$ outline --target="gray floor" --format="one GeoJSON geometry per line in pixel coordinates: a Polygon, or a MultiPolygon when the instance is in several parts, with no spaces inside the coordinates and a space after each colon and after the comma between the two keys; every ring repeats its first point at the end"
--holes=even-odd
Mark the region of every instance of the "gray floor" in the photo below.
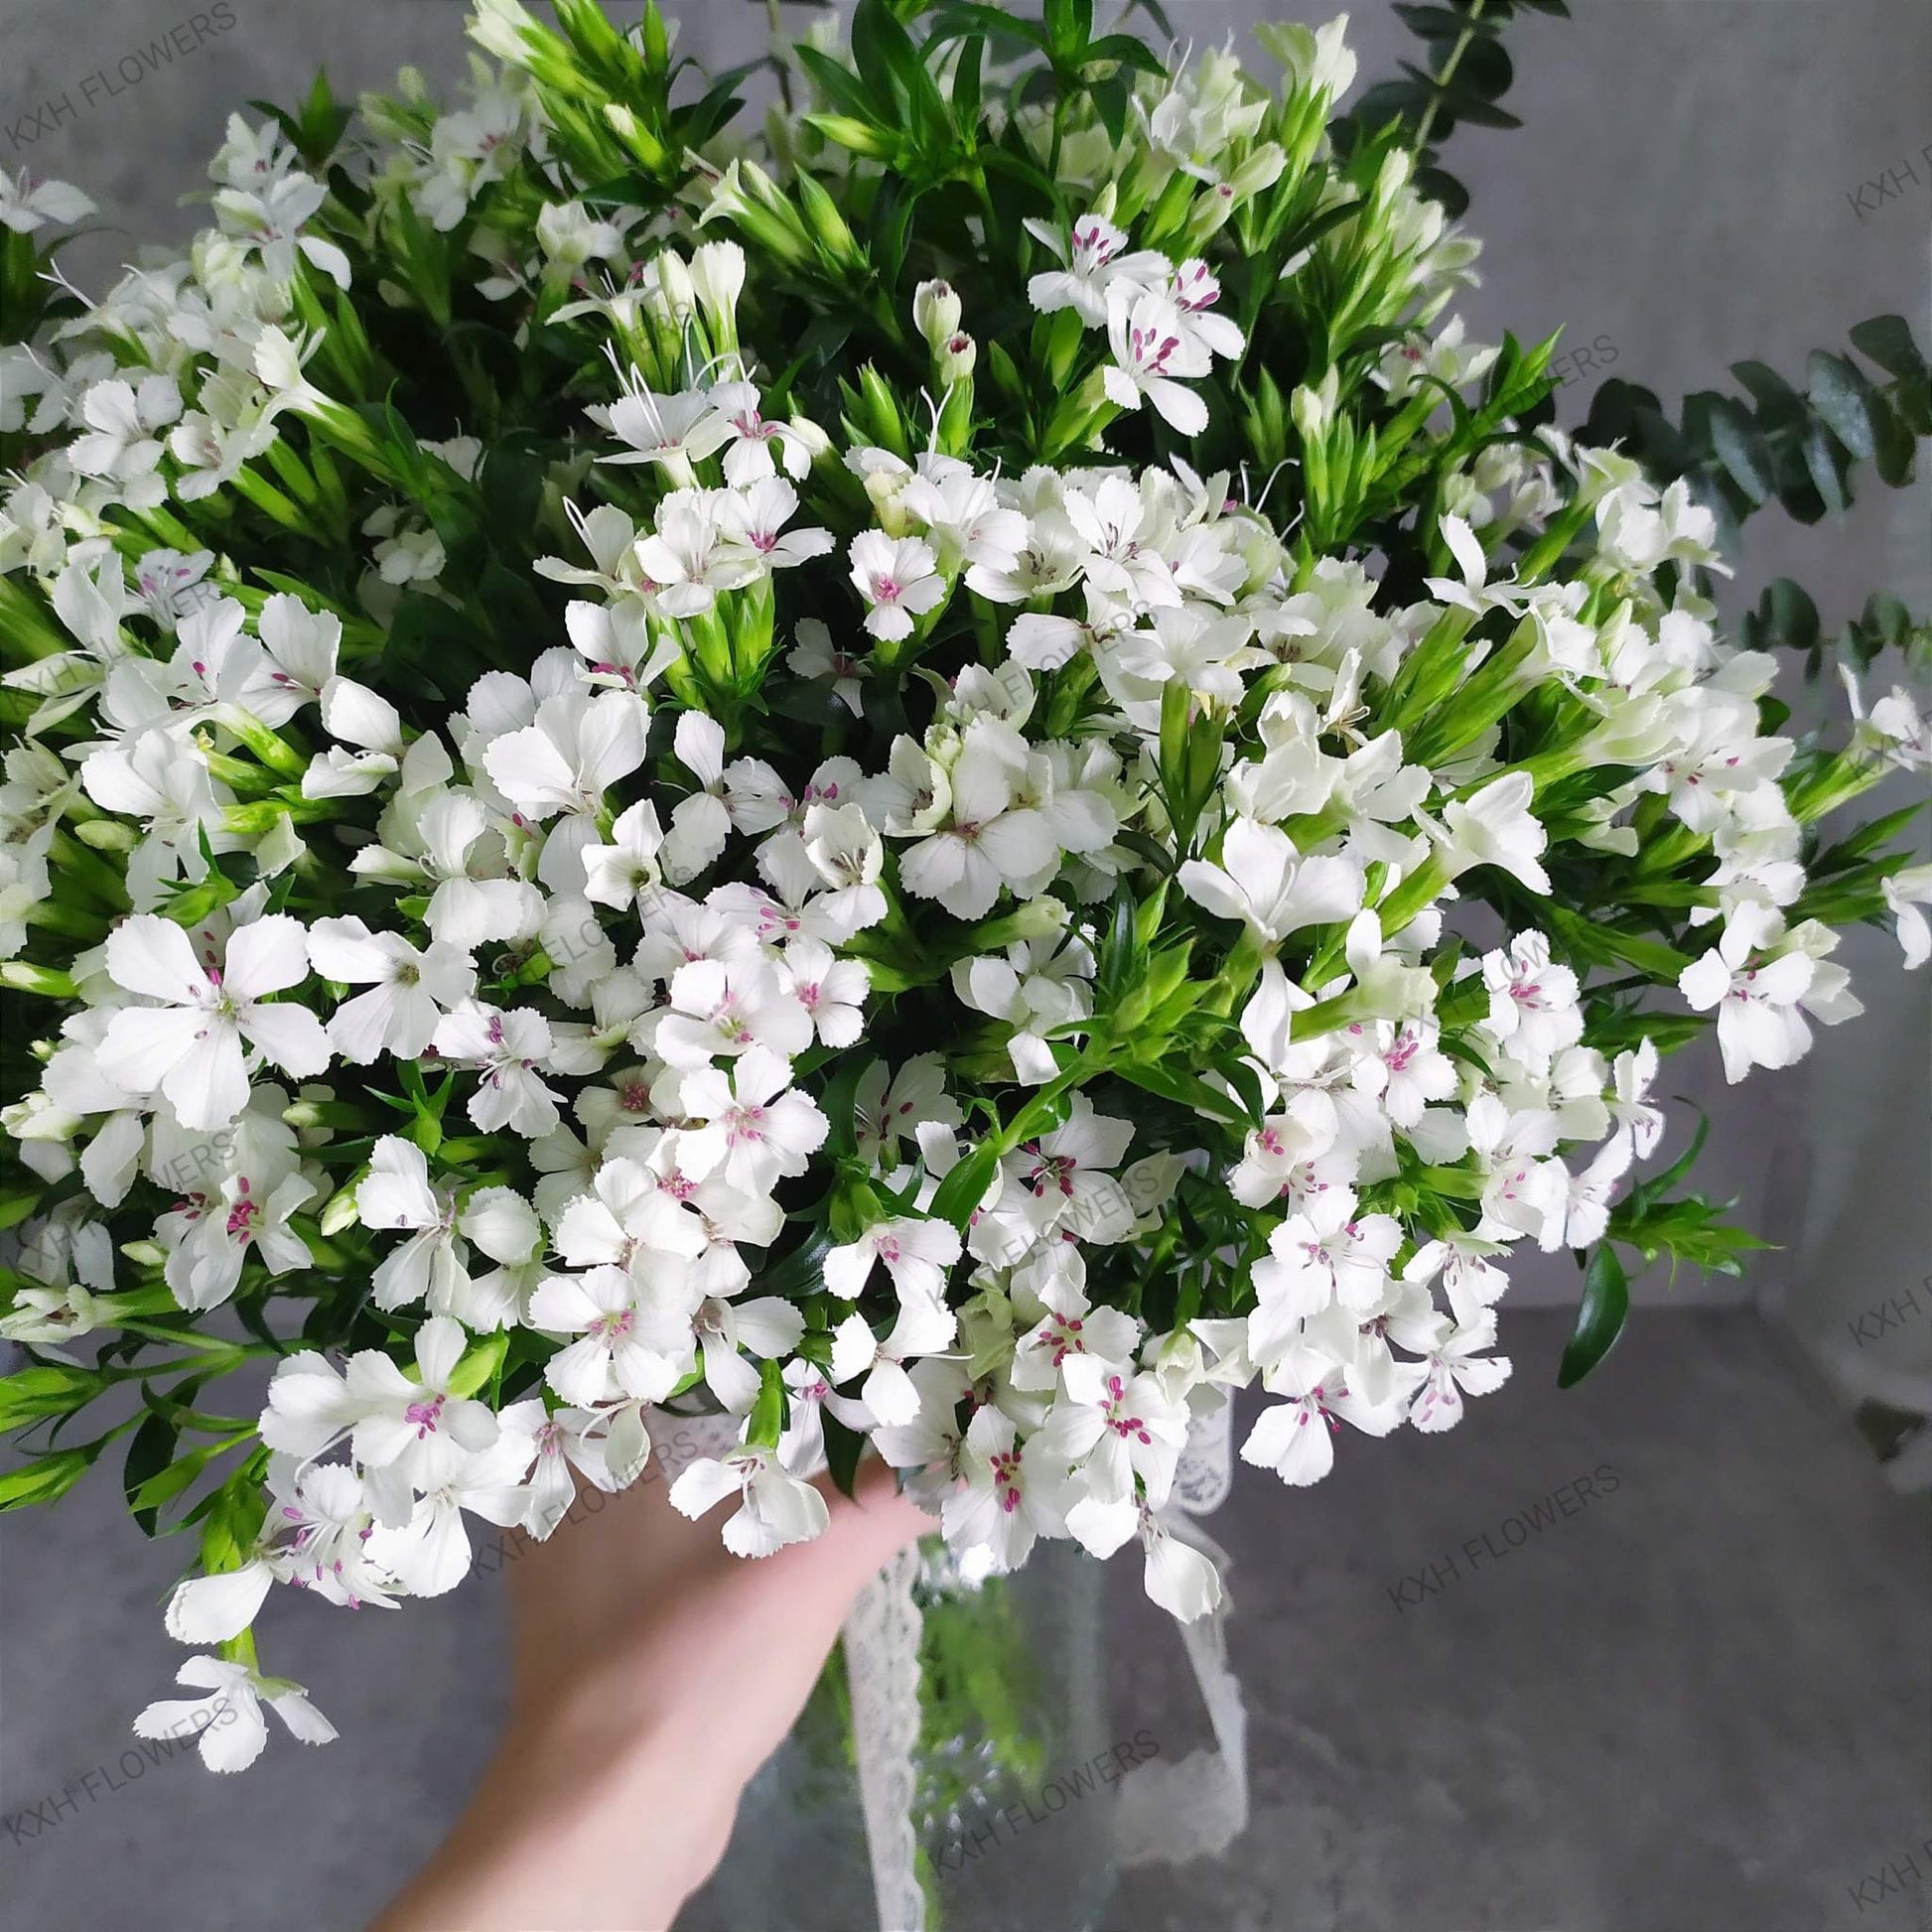
{"type": "MultiPolygon", "coordinates": [[[[1333,1478],[1298,1495],[1249,1470],[1211,1527],[1236,1561],[1232,1648],[1250,1708],[1255,1816],[1246,1837],[1214,1866],[1136,1872],[1105,1921],[1110,1932],[1914,1932],[1927,1899],[1904,1861],[1932,1878],[1932,1545],[1925,1502],[1887,1493],[1860,1442],[1771,1330],[1744,1311],[1644,1311],[1596,1378],[1565,1395],[1552,1383],[1565,1317],[1527,1311],[1504,1323],[1517,1377],[1452,1437],[1350,1442],[1333,1478]],[[1516,1548],[1504,1521],[1559,1489],[1572,1507],[1516,1548]],[[1566,1484],[1607,1462],[1619,1486],[1582,1502],[1566,1484]],[[1440,1564],[1443,1581],[1424,1595],[1403,1580],[1440,1564]]],[[[133,1897],[146,1932],[356,1926],[436,1841],[493,1734],[499,1590],[484,1579],[444,1603],[352,1618],[304,1601],[276,1606],[277,1659],[300,1670],[345,1736],[323,1752],[276,1743],[251,1774],[217,1783],[192,1764],[161,1764],[119,1791],[78,1783],[128,1745],[125,1725],[179,1657],[151,1612],[176,1553],[143,1546],[106,1483],[7,1526],[0,1616],[6,1634],[0,1812],[11,1818],[73,1783],[75,1796],[53,1824],[0,1835],[7,1932],[64,1932],[128,1922],[133,1897]]],[[[1173,1756],[1203,1740],[1176,1642],[1124,1558],[1112,1567],[1114,1735],[1149,1729],[1173,1756]]],[[[688,1932],[780,1932],[783,1908],[764,1927],[693,1910],[688,1932]]]]}

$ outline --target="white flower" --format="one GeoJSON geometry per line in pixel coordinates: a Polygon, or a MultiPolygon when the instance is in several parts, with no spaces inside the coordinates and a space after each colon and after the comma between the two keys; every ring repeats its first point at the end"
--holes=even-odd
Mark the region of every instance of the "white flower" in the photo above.
{"type": "Polygon", "coordinates": [[[1486,1311],[1476,1322],[1461,1327],[1447,1318],[1439,1318],[1436,1338],[1421,1348],[1426,1357],[1426,1375],[1409,1411],[1409,1420],[1423,1433],[1436,1433],[1454,1427],[1462,1415],[1462,1394],[1481,1395],[1497,1390],[1510,1375],[1512,1366],[1508,1358],[1486,1356],[1480,1352],[1494,1346],[1496,1331],[1494,1315],[1486,1311]]]}
{"type": "Polygon", "coordinates": [[[265,1175],[239,1173],[227,1177],[214,1197],[195,1196],[178,1209],[158,1218],[156,1236],[171,1251],[163,1274],[180,1307],[203,1311],[226,1301],[237,1285],[250,1246],[271,1278],[312,1265],[311,1249],[288,1227],[289,1218],[314,1197],[317,1187],[300,1173],[270,1171],[265,1175]]]}
{"type": "Polygon", "coordinates": [[[678,1170],[678,1146],[660,1139],[648,1164],[627,1158],[609,1159],[599,1167],[591,1192],[572,1200],[555,1225],[556,1250],[572,1269],[616,1264],[646,1278],[665,1257],[696,1258],[707,1246],[702,1207],[691,1196],[698,1191],[678,1170]]]}
{"type": "Polygon", "coordinates": [[[1634,1159],[1647,1160],[1655,1150],[1665,1128],[1663,1111],[1646,1099],[1659,1067],[1659,1051],[1654,1042],[1646,1036],[1635,1049],[1617,1054],[1613,1071],[1613,1093],[1607,1103],[1618,1134],[1629,1141],[1634,1159]]]}
{"type": "Polygon", "coordinates": [[[581,1276],[551,1276],[538,1287],[531,1300],[530,1324],[537,1329],[582,1337],[551,1358],[545,1369],[547,1382],[567,1403],[586,1408],[622,1396],[657,1403],[670,1394],[696,1359],[693,1319],[700,1298],[690,1292],[686,1275],[673,1256],[654,1256],[646,1279],[622,1267],[598,1266],[581,1276]]]}
{"type": "Polygon", "coordinates": [[[95,211],[95,204],[75,187],[58,180],[36,180],[23,168],[16,178],[0,169],[0,224],[17,233],[30,234],[47,221],[69,224],[80,220],[95,211]]]}
{"type": "Polygon", "coordinates": [[[669,1500],[685,1516],[695,1519],[736,1493],[741,1505],[723,1528],[725,1547],[741,1557],[764,1557],[791,1543],[811,1540],[822,1533],[830,1519],[826,1503],[817,1489],[789,1473],[771,1451],[741,1445],[723,1458],[697,1457],[670,1487],[669,1500]]]}
{"type": "Polygon", "coordinates": [[[373,990],[340,1004],[328,1024],[329,1038],[345,1060],[365,1065],[386,1051],[400,1059],[418,1059],[429,1045],[446,1011],[474,996],[477,974],[468,954],[440,941],[421,952],[398,932],[372,932],[358,916],[319,919],[309,932],[310,959],[320,977],[343,984],[372,984],[373,990]]]}
{"type": "Polygon", "coordinates": [[[812,1042],[812,1017],[778,968],[759,954],[737,961],[697,960],[678,968],[669,985],[671,1011],[662,1018],[653,1036],[655,1051],[674,1067],[702,1067],[716,1058],[738,1055],[758,1044],[787,1058],[805,1050],[812,1042]]]}
{"type": "Polygon", "coordinates": [[[1029,217],[1024,226],[1064,266],[1032,276],[1028,286],[1029,303],[1041,314],[1073,307],[1087,327],[1098,327],[1108,319],[1108,295],[1116,285],[1137,293],[1161,285],[1172,271],[1169,258],[1155,250],[1127,252],[1128,234],[1106,218],[1090,212],[1074,220],[1068,240],[1044,223],[1029,217]]]}
{"type": "Polygon", "coordinates": [[[784,526],[799,507],[797,491],[783,478],[767,477],[737,492],[724,492],[717,501],[717,513],[727,541],[744,549],[760,569],[770,571],[794,567],[831,550],[835,542],[829,529],[809,527],[786,532],[784,526]]]}
{"type": "Polygon", "coordinates": [[[1029,1220],[1041,1234],[1064,1230],[1092,1243],[1105,1243],[1122,1239],[1137,1217],[1125,1191],[1113,1174],[1135,1132],[1131,1121],[1098,1115],[1085,1093],[1073,1094],[1065,1123],[1005,1158],[1005,1171],[1027,1191],[1029,1220]]]}
{"type": "Polygon", "coordinates": [[[1064,1534],[1067,1487],[1044,1458],[1028,1463],[1028,1446],[1019,1442],[1013,1420],[990,1404],[976,1411],[960,1447],[960,1473],[965,1480],[944,1499],[941,1522],[948,1544],[956,1550],[984,1551],[994,1572],[1008,1572],[1025,1563],[1037,1536],[1064,1534]]]}
{"type": "Polygon", "coordinates": [[[1356,1214],[1352,1189],[1331,1188],[1277,1226],[1269,1237],[1269,1254],[1254,1265],[1253,1278],[1259,1306],[1250,1319],[1251,1351],[1259,1360],[1290,1335],[1295,1323],[1338,1301],[1345,1307],[1361,1311],[1377,1301],[1389,1279],[1389,1265],[1402,1242],[1402,1226],[1390,1215],[1379,1213],[1356,1214]]]}
{"type": "Polygon", "coordinates": [[[1531,809],[1533,781],[1527,772],[1515,771],[1496,778],[1466,800],[1452,800],[1444,807],[1442,828],[1424,818],[1451,878],[1479,865],[1493,865],[1510,874],[1532,891],[1547,896],[1553,887],[1539,859],[1547,844],[1547,832],[1531,809]]]}
{"type": "Polygon", "coordinates": [[[1062,1461],[1072,1468],[1074,1486],[1084,1492],[1067,1512],[1067,1528],[1092,1555],[1108,1557],[1140,1527],[1139,1493],[1153,1509],[1165,1505],[1187,1435],[1187,1411],[1165,1391],[1156,1374],[1123,1372],[1086,1354],[1067,1360],[1062,1370],[1064,1393],[1029,1446],[1035,1455],[1062,1461]]]}
{"type": "Polygon", "coordinates": [[[1176,309],[1182,334],[1190,344],[1224,359],[1236,359],[1244,352],[1245,343],[1239,327],[1227,317],[1210,313],[1222,294],[1219,281],[1201,258],[1189,258],[1174,269],[1167,291],[1176,309]]]}
{"type": "Polygon", "coordinates": [[[1264,942],[1277,943],[1306,926],[1349,920],[1362,906],[1364,887],[1362,869],[1350,860],[1331,857],[1302,857],[1291,839],[1278,828],[1237,817],[1224,832],[1222,864],[1190,860],[1179,867],[1178,882],[1191,897],[1218,915],[1243,920],[1264,942]]]}
{"type": "Polygon", "coordinates": [[[1572,968],[1552,962],[1550,942],[1543,933],[1532,931],[1518,934],[1506,951],[1483,955],[1482,970],[1491,1005],[1482,1028],[1524,1062],[1547,1064],[1556,1053],[1581,1038],[1583,1028],[1578,979],[1572,968]]]}
{"type": "Polygon", "coordinates": [[[1718,946],[1687,966],[1679,976],[1679,988],[1694,1011],[1718,1010],[1718,1034],[1726,1080],[1736,1084],[1755,1066],[1778,1068],[1794,1064],[1809,1048],[1812,1034],[1800,1006],[1812,990],[1818,962],[1800,950],[1766,957],[1756,951],[1773,916],[1753,905],[1742,905],[1730,916],[1718,946]]]}
{"type": "Polygon", "coordinates": [[[889,1142],[896,1151],[900,1145],[918,1142],[921,1127],[930,1126],[949,1130],[960,1122],[959,1108],[945,1091],[944,1062],[938,1053],[925,1053],[908,1058],[890,1080],[886,1061],[874,1059],[861,1075],[853,1099],[855,1136],[860,1157],[876,1167],[889,1142]]]}
{"type": "Polygon", "coordinates": [[[453,1395],[450,1387],[466,1352],[467,1337],[460,1323],[445,1315],[426,1318],[413,1337],[418,1379],[410,1379],[392,1358],[378,1349],[360,1350],[349,1359],[345,1376],[346,1397],[356,1413],[351,1430],[351,1449],[357,1460],[370,1469],[392,1468],[418,1490],[442,1488],[462,1472],[470,1455],[489,1448],[497,1441],[498,1423],[486,1405],[476,1398],[453,1395]]]}
{"type": "MultiPolygon", "coordinates": [[[[763,574],[766,560],[749,545],[734,538],[726,520],[726,505],[739,503],[731,493],[684,488],[663,499],[657,507],[652,535],[639,539],[633,554],[646,579],[646,593],[665,616],[684,619],[711,611],[719,591],[740,589],[763,574]]],[[[732,514],[743,525],[741,510],[732,514]]]]}
{"type": "Polygon", "coordinates": [[[230,800],[225,788],[213,785],[204,756],[163,729],[153,729],[90,753],[81,764],[81,783],[90,799],[104,810],[139,819],[143,836],[125,861],[129,897],[138,912],[149,912],[166,901],[167,887],[180,878],[199,884],[208,873],[202,842],[218,855],[234,849],[238,843],[223,825],[223,807],[230,800]]]}
{"type": "Polygon", "coordinates": [[[879,530],[868,530],[855,537],[850,545],[851,579],[869,606],[864,627],[876,638],[898,641],[912,633],[914,618],[926,614],[944,602],[947,588],[937,573],[933,552],[923,540],[915,537],[894,538],[879,530]]]}
{"type": "Polygon", "coordinates": [[[950,1346],[957,1332],[957,1317],[939,1296],[902,1297],[892,1328],[882,1341],[875,1336],[871,1324],[856,1311],[835,1328],[828,1374],[836,1384],[865,1375],[860,1394],[867,1426],[902,1429],[913,1424],[920,1414],[921,1396],[914,1378],[920,1357],[929,1357],[950,1346]]]}
{"type": "Polygon", "coordinates": [[[794,627],[794,646],[785,659],[786,667],[803,680],[830,677],[835,698],[856,718],[863,716],[862,680],[870,674],[865,660],[834,645],[828,625],[816,619],[801,619],[794,627]]]}
{"type": "Polygon", "coordinates": [[[255,1761],[267,1741],[267,1725],[260,1707],[265,1701],[293,1737],[310,1744],[326,1743],[338,1736],[335,1727],[310,1704],[301,1686],[263,1679],[245,1666],[200,1654],[187,1660],[176,1674],[179,1685],[207,1688],[208,1695],[196,1699],[159,1701],[148,1706],[134,1721],[134,1734],[153,1739],[199,1734],[201,1758],[210,1771],[237,1772],[255,1761]]]}
{"type": "Polygon", "coordinates": [[[236,929],[227,942],[223,965],[198,960],[188,934],[171,919],[136,913],[108,935],[106,968],[117,985],[162,1004],[123,1008],[110,1022],[98,1055],[101,1071],[132,1094],[163,1094],[184,1127],[225,1127],[248,1102],[248,1075],[243,1043],[293,1076],[308,1077],[322,1072],[330,1060],[329,1041],[320,1022],[304,1008],[287,1003],[267,1004],[267,995],[298,985],[310,973],[304,931],[299,919],[276,913],[236,929]]]}
{"type": "Polygon", "coordinates": [[[531,1401],[504,1412],[500,1434],[489,1447],[469,1455],[439,1481],[425,1484],[406,1522],[399,1524],[376,1523],[368,1539],[368,1558],[413,1596],[435,1596],[456,1587],[470,1571],[473,1554],[462,1516],[466,1509],[504,1529],[522,1523],[529,1506],[529,1492],[521,1486],[534,1452],[532,1437],[542,1413],[542,1404],[531,1401]]]}
{"type": "Polygon", "coordinates": [[[725,479],[734,488],[746,489],[777,475],[772,451],[792,480],[804,480],[811,467],[811,451],[807,440],[788,424],[770,421],[761,416],[759,390],[750,381],[717,383],[709,392],[708,402],[730,431],[731,440],[723,460],[725,479]]]}
{"type": "Polygon", "coordinates": [[[1266,1373],[1266,1387],[1289,1400],[1265,1406],[1240,1449],[1241,1460],[1272,1469],[1290,1486],[1308,1486],[1331,1471],[1334,1458],[1332,1437],[1343,1421],[1375,1437],[1387,1434],[1402,1422],[1401,1408],[1374,1409],[1349,1391],[1339,1366],[1327,1355],[1310,1348],[1292,1348],[1266,1373]]]}
{"type": "Polygon", "coordinates": [[[626,808],[613,823],[611,844],[588,844],[582,855],[586,879],[585,896],[608,906],[629,907],[659,885],[658,855],[665,837],[654,806],[647,799],[626,808]]]}
{"type": "Polygon", "coordinates": [[[555,892],[583,891],[583,851],[597,842],[597,821],[607,789],[644,762],[647,711],[642,699],[626,689],[608,689],[593,695],[579,691],[542,699],[530,726],[490,741],[482,758],[492,783],[527,816],[540,821],[560,812],[568,815],[566,830],[552,832],[545,843],[538,876],[555,892]]]}
{"type": "Polygon", "coordinates": [[[1144,1549],[1144,1587],[1150,1598],[1180,1621],[1191,1622],[1219,1607],[1223,1594],[1220,1577],[1211,1560],[1169,1529],[1144,1505],[1139,1513],[1144,1549]]]}
{"type": "Polygon", "coordinates": [[[414,1142],[387,1134],[374,1142],[368,1171],[355,1189],[355,1208],[360,1224],[376,1230],[411,1230],[411,1239],[385,1255],[371,1278],[376,1307],[390,1311],[426,1297],[433,1311],[446,1312],[469,1284],[465,1253],[456,1233],[457,1211],[454,1190],[430,1185],[426,1156],[414,1142]]]}
{"type": "Polygon", "coordinates": [[[878,882],[884,870],[885,845],[860,805],[816,802],[807,805],[801,835],[803,853],[819,880],[833,890],[816,896],[811,908],[820,937],[841,944],[887,916],[890,905],[878,882]]]}
{"type": "Polygon", "coordinates": [[[951,769],[950,823],[900,854],[900,876],[906,891],[936,900],[958,919],[979,919],[989,912],[1004,886],[1025,897],[1036,897],[1058,869],[1062,853],[1043,812],[1023,800],[1029,783],[1025,745],[1009,727],[984,716],[968,727],[962,752],[951,769]]]}
{"type": "Polygon", "coordinates": [[[830,1126],[810,1097],[789,1088],[790,1064],[763,1044],[753,1043],[726,1069],[708,1066],[689,1073],[682,1081],[682,1105],[687,1116],[707,1123],[688,1137],[693,1162],[716,1173],[730,1185],[752,1196],[766,1193],[780,1176],[804,1173],[809,1156],[823,1144],[830,1126]]]}
{"type": "Polygon", "coordinates": [[[1932,865],[1921,864],[1907,867],[1880,882],[1881,895],[1893,915],[1895,932],[1901,948],[1904,968],[1914,971],[1932,957],[1932,926],[1918,906],[1932,902],[1932,865]]]}
{"type": "Polygon", "coordinates": [[[1175,379],[1206,374],[1211,364],[1207,349],[1187,332],[1172,299],[1152,291],[1132,291],[1117,282],[1107,291],[1107,326],[1114,360],[1101,371],[1107,397],[1122,409],[1138,409],[1145,397],[1168,423],[1184,436],[1197,436],[1208,424],[1206,401],[1175,379]]]}
{"type": "Polygon", "coordinates": [[[834,1295],[853,1301],[861,1294],[876,1265],[883,1262],[900,1299],[943,1298],[946,1274],[962,1253],[961,1235],[945,1221],[898,1216],[873,1224],[858,1241],[829,1249],[822,1264],[825,1287],[834,1295]]]}
{"type": "Polygon", "coordinates": [[[715,407],[711,396],[698,390],[658,395],[634,379],[634,370],[622,396],[611,406],[593,405],[585,413],[629,447],[622,452],[599,459],[611,465],[657,463],[679,479],[689,475],[689,464],[712,454],[733,438],[733,427],[715,407]]]}
{"type": "Polygon", "coordinates": [[[552,1038],[549,1021],[528,1007],[503,1011],[470,999],[439,1022],[432,1043],[439,1058],[473,1066],[482,1077],[468,1107],[471,1120],[484,1133],[494,1133],[506,1126],[524,1139],[534,1139],[558,1125],[557,1095],[535,1069],[551,1052],[552,1038]]]}
{"type": "Polygon", "coordinates": [[[164,449],[154,432],[174,422],[183,408],[180,392],[172,376],[158,373],[142,377],[137,387],[117,378],[93,384],[82,401],[82,415],[89,431],[68,446],[68,459],[81,475],[109,480],[130,489],[129,500],[135,504],[159,502],[163,493],[158,479],[153,480],[151,491],[137,488],[141,479],[151,479],[164,449]]]}

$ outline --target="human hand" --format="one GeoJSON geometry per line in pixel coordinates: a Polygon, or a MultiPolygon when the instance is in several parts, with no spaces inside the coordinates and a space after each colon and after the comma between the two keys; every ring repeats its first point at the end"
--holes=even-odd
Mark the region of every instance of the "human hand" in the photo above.
{"type": "Polygon", "coordinates": [[[583,1524],[566,1525],[546,1544],[529,1546],[514,1567],[511,1707],[503,1737],[469,1806],[438,1853],[371,1930],[382,1932],[562,1932],[562,1928],[660,1932],[722,1858],[745,1784],[790,1729],[857,1594],[895,1553],[934,1525],[881,1463],[865,1463],[852,1500],[821,1479],[831,1518],[822,1536],[751,1561],[723,1549],[715,1520],[688,1521],[669,1506],[662,1481],[639,1481],[583,1524]]]}

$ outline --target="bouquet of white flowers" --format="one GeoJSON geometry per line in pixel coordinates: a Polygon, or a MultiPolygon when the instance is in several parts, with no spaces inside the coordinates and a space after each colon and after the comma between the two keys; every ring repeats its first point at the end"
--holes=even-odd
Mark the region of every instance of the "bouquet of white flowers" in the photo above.
{"type": "MultiPolygon", "coordinates": [[[[1732,1268],[1749,1239],[1673,1186],[1689,1159],[1623,1192],[1666,1125],[1649,1092],[1660,1058],[1715,1022],[1728,1077],[1789,1064],[1858,1006],[1832,957],[1838,924],[1895,916],[1913,964],[1927,940],[1890,819],[1824,844],[1819,821],[1928,747],[1903,690],[1875,702],[1839,747],[1780,736],[1772,656],[1718,633],[1713,501],[1550,427],[1549,344],[1476,345],[1449,314],[1477,251],[1418,185],[1414,127],[1329,124],[1355,68],[1335,25],[1263,29],[1276,86],[1217,52],[1169,58],[1061,0],[1036,23],[982,5],[861,0],[846,54],[816,36],[774,54],[781,94],[759,140],[726,141],[743,73],[687,86],[656,9],[621,33],[592,0],[478,2],[470,103],[443,113],[407,71],[395,95],[233,121],[212,166],[214,225],[91,302],[61,280],[44,230],[90,211],[75,189],[19,181],[1,195],[0,630],[8,743],[0,801],[7,1334],[34,1358],[0,1383],[0,1422],[27,1433],[0,1503],[54,1500],[119,1441],[135,1520],[200,1540],[166,1626],[199,1653],[137,1728],[202,1724],[208,1764],[234,1770],[261,1750],[264,1703],[306,1741],[335,1734],[294,1683],[262,1672],[250,1626],[278,1582],[342,1605],[444,1593],[471,1568],[469,1517],[548,1536],[576,1493],[638,1479],[661,1412],[727,1415],[736,1445],[685,1468],[670,1497],[749,1558],[815,1535],[863,1453],[895,1465],[980,1572],[1018,1567],[1039,1537],[1143,1549],[1149,1593],[1184,1620],[1216,1605],[1215,1570],[1164,1517],[1190,1425],[1260,1382],[1242,1458],[1300,1486],[1328,1472],[1341,1431],[1445,1430],[1507,1377],[1494,1311],[1514,1244],[1592,1251],[1570,1377],[1601,1355],[1623,1314],[1622,1247],[1732,1268]]],[[[1885,319],[1840,427],[1923,435],[1927,373],[1904,325],[1885,319]]]]}

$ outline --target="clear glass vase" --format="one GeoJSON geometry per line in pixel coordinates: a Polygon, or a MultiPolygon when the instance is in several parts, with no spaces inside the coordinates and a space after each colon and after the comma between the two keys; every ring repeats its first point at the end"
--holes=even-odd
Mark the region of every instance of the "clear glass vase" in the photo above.
{"type": "MultiPolygon", "coordinates": [[[[1113,1888],[1113,1801],[1122,1763],[1109,1736],[1103,1648],[1103,1568],[1070,1543],[1041,1544],[1018,1574],[973,1582],[934,1537],[927,1540],[914,1595],[921,1610],[921,1729],[913,1755],[915,1858],[927,1932],[1088,1932],[1098,1925],[1113,1888]]],[[[678,1920],[678,1932],[869,1932],[879,1921],[858,1786],[844,1646],[834,1653],[795,1729],[749,1787],[721,1869],[678,1920]]]]}

